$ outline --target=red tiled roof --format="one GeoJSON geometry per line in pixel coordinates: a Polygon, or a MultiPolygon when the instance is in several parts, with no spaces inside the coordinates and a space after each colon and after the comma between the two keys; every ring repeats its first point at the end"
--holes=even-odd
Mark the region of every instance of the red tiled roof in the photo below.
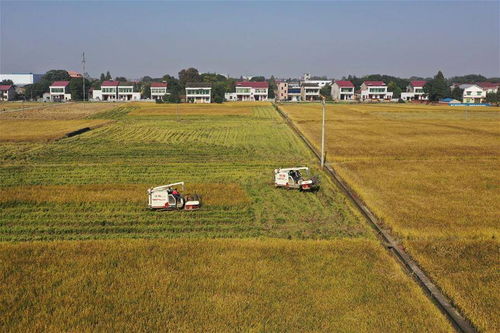
{"type": "Polygon", "coordinates": [[[236,82],[236,86],[239,87],[243,87],[260,88],[268,88],[269,86],[268,82],[259,82],[243,81],[239,81],[241,82],[236,82]]]}
{"type": "Polygon", "coordinates": [[[102,81],[104,82],[100,85],[103,86],[117,86],[121,83],[118,81],[102,81]]]}
{"type": "Polygon", "coordinates": [[[82,76],[83,75],[75,71],[67,71],[68,75],[72,78],[81,78],[82,76]]]}
{"type": "Polygon", "coordinates": [[[13,87],[12,85],[0,85],[0,91],[6,91],[13,87]]]}
{"type": "Polygon", "coordinates": [[[338,80],[340,81],[335,81],[336,84],[340,87],[354,87],[353,83],[350,81],[344,81],[338,80]]]}
{"type": "Polygon", "coordinates": [[[386,84],[382,81],[364,81],[363,83],[368,86],[385,86],[386,84]]]}
{"type": "Polygon", "coordinates": [[[416,87],[424,87],[424,85],[428,82],[424,81],[411,81],[410,84],[411,86],[416,87]]]}
{"type": "Polygon", "coordinates": [[[56,81],[52,83],[51,86],[64,87],[65,87],[69,85],[69,81],[56,81]]]}
{"type": "Polygon", "coordinates": [[[167,83],[163,82],[152,82],[151,85],[151,87],[167,87],[167,83]]]}
{"type": "Polygon", "coordinates": [[[500,83],[484,82],[479,82],[475,84],[482,88],[489,89],[494,89],[500,86],[500,83]]]}

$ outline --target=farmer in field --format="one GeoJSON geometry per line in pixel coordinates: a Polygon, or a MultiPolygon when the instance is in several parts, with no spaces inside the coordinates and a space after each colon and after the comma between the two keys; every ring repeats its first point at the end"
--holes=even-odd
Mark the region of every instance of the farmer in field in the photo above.
{"type": "Polygon", "coordinates": [[[172,192],[173,196],[175,197],[177,201],[180,199],[180,194],[175,187],[174,190],[172,192]]]}

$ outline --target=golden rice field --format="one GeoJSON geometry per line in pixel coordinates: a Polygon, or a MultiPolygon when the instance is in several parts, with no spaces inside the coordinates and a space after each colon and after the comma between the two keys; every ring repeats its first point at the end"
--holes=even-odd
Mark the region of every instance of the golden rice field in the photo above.
{"type": "Polygon", "coordinates": [[[247,331],[313,331],[402,332],[413,331],[452,332],[451,328],[443,317],[382,247],[374,240],[297,241],[278,240],[129,240],[37,243],[0,243],[0,330],[5,331],[172,331],[191,332],[195,331],[222,332],[247,331]]]}
{"type": "Polygon", "coordinates": [[[104,122],[103,126],[73,137],[49,141],[0,141],[0,331],[25,331],[163,330],[182,331],[389,331],[451,331],[451,326],[416,284],[389,255],[357,212],[326,175],[316,168],[317,160],[268,103],[242,103],[215,105],[173,105],[142,103],[115,105],[101,103],[80,105],[75,103],[65,113],[44,108],[23,120],[0,119],[0,123],[9,123],[9,131],[39,135],[42,130],[55,136],[58,130],[49,126],[39,126],[28,132],[29,124],[59,121],[68,124],[73,121],[104,122]],[[186,182],[186,191],[202,194],[203,208],[194,212],[157,212],[147,209],[147,188],[179,181],[186,182]],[[307,164],[321,179],[321,190],[315,194],[275,189],[272,182],[273,168],[307,164]]]}
{"type": "Polygon", "coordinates": [[[188,116],[193,115],[217,115],[221,116],[238,115],[238,116],[245,115],[252,115],[252,107],[258,107],[267,104],[262,102],[229,102],[221,104],[214,108],[211,104],[186,104],[181,106],[178,104],[158,104],[144,105],[136,109],[129,113],[130,116],[154,116],[175,115],[181,117],[184,115],[188,116]]]}
{"type": "Polygon", "coordinates": [[[0,120],[0,141],[15,142],[44,141],[48,141],[58,139],[63,137],[69,133],[84,128],[93,128],[100,126],[110,121],[104,120],[0,120]]]}
{"type": "Polygon", "coordinates": [[[6,120],[25,119],[50,120],[73,120],[86,118],[90,116],[114,109],[124,104],[121,103],[41,103],[31,102],[25,103],[24,108],[20,102],[5,102],[0,104],[0,121],[6,120]]]}
{"type": "MultiPolygon", "coordinates": [[[[346,105],[328,104],[327,109],[327,160],[360,196],[388,228],[392,230],[437,283],[458,305],[479,329],[486,331],[500,331],[500,297],[497,291],[500,285],[500,246],[499,242],[500,186],[500,109],[491,107],[465,108],[461,107],[389,104],[367,105],[358,104],[346,105]]],[[[319,148],[320,139],[321,108],[319,104],[300,104],[281,106],[307,137],[319,148]]]]}

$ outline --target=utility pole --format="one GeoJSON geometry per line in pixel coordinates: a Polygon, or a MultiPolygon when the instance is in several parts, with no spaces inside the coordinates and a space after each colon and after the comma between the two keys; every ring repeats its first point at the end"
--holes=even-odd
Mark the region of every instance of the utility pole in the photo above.
{"type": "Polygon", "coordinates": [[[85,101],[85,91],[86,93],[85,86],[85,66],[86,62],[85,58],[85,54],[83,51],[82,58],[82,65],[83,69],[82,73],[83,91],[83,96],[82,94],[83,100],[84,103],[85,101]]]}
{"type": "Polygon", "coordinates": [[[320,96],[322,97],[322,125],[321,144],[321,168],[323,169],[324,167],[325,151],[324,152],[325,140],[325,118],[326,114],[325,107],[325,98],[324,96],[320,96]]]}

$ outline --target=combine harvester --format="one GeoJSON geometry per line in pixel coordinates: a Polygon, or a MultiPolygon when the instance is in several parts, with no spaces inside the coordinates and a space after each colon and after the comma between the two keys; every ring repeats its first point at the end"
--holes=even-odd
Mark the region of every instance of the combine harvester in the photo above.
{"type": "Polygon", "coordinates": [[[148,195],[149,201],[148,205],[151,210],[178,210],[191,211],[198,210],[201,206],[201,198],[198,194],[188,195],[190,194],[183,195],[176,190],[178,189],[173,186],[182,185],[182,191],[184,191],[184,182],[175,183],[161,186],[148,189],[148,195]]]}
{"type": "Polygon", "coordinates": [[[283,168],[274,170],[274,181],[275,187],[283,187],[289,189],[298,189],[301,191],[313,191],[319,189],[319,180],[317,176],[310,177],[310,171],[308,167],[294,167],[292,168],[283,168]],[[305,171],[307,176],[305,179],[301,172],[301,171],[305,171]]]}

